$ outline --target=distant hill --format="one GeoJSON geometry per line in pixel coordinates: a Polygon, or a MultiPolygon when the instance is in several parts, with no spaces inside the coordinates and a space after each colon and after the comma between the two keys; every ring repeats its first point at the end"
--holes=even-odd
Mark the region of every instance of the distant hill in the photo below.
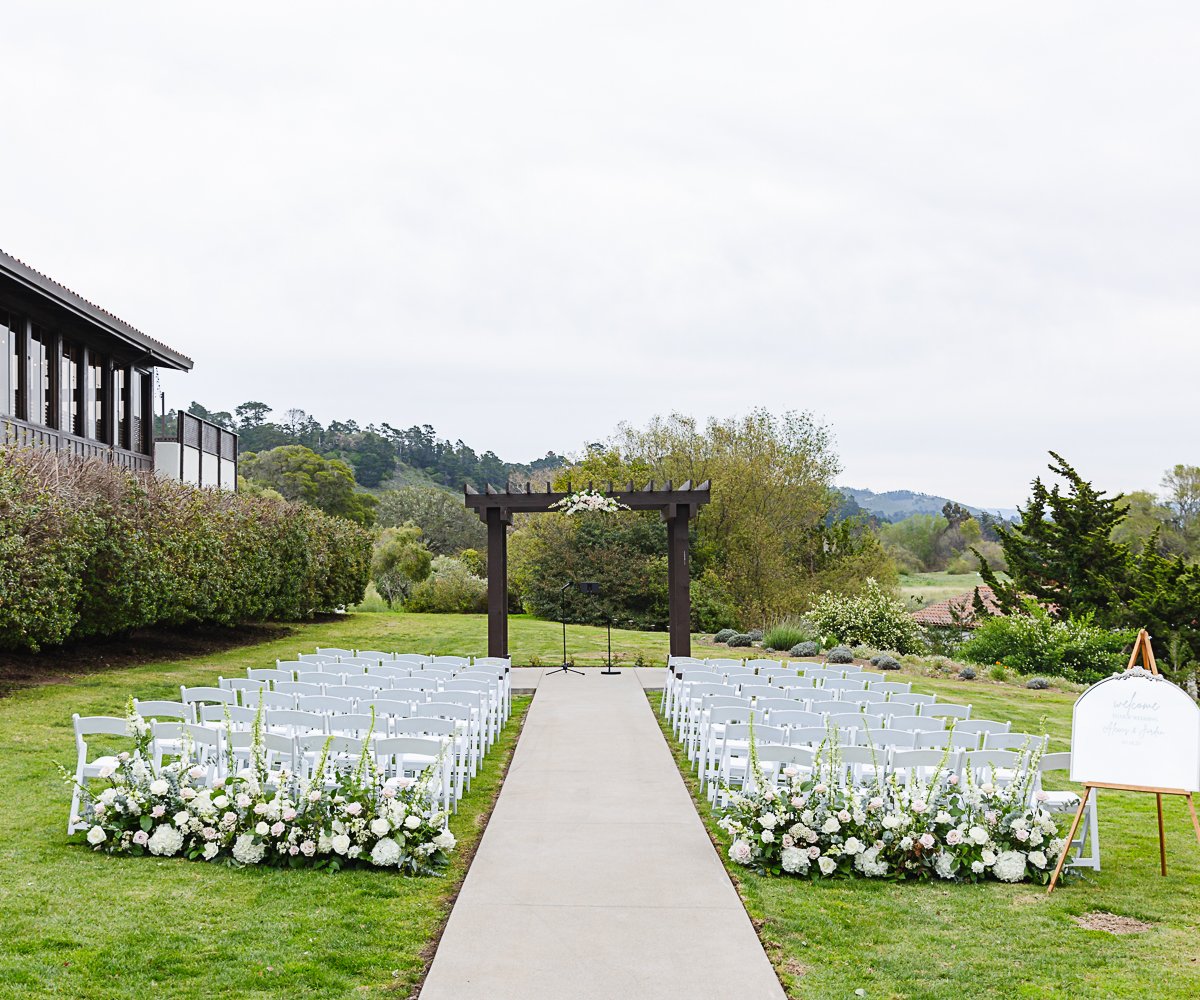
{"type": "MultiPolygon", "coordinates": [[[[898,490],[876,493],[868,489],[858,489],[846,487],[837,487],[844,496],[853,500],[858,506],[883,520],[898,521],[916,514],[940,514],[945,504],[952,501],[948,498],[907,490],[898,490]]],[[[974,514],[987,513],[1009,521],[1017,516],[1016,508],[1001,508],[987,509],[965,504],[960,504],[974,514]]]]}

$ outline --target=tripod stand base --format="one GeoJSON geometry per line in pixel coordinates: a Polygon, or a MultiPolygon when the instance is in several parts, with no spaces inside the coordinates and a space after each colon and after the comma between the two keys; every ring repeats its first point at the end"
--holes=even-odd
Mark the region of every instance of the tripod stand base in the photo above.
{"type": "Polygon", "coordinates": [[[583,676],[583,671],[575,669],[564,663],[563,665],[552,670],[547,671],[547,676],[553,674],[561,672],[568,673],[574,673],[583,676]]]}
{"type": "Polygon", "coordinates": [[[610,666],[605,669],[598,672],[604,675],[613,675],[620,674],[622,671],[614,669],[610,666]]]}

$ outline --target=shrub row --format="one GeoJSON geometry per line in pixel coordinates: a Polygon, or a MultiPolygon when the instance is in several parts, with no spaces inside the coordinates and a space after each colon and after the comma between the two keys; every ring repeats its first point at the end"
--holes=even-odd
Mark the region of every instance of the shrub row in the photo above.
{"type": "Polygon", "coordinates": [[[72,460],[35,452],[2,450],[0,454],[0,648],[36,650],[75,639],[116,634],[155,624],[208,623],[230,625],[253,620],[295,620],[361,601],[368,579],[371,534],[348,521],[279,498],[205,490],[121,470],[101,462],[72,460]]]}
{"type": "Polygon", "coordinates": [[[987,618],[968,640],[959,647],[958,654],[962,659],[981,665],[998,665],[1027,674],[1036,673],[1062,677],[1082,683],[1091,683],[1123,669],[1126,664],[1126,652],[1135,635],[1133,630],[1109,629],[1097,626],[1090,616],[1074,617],[1064,622],[1052,618],[1045,610],[1031,602],[1026,605],[1025,613],[987,618]]]}

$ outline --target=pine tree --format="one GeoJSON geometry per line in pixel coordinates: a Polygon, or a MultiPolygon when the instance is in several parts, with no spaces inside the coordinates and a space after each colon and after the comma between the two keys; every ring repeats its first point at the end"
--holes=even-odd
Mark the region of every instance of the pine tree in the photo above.
{"type": "Polygon", "coordinates": [[[1132,564],[1127,546],[1112,541],[1112,529],[1126,514],[1121,495],[1109,497],[1086,481],[1059,454],[1052,452],[1049,469],[1066,481],[1066,492],[1057,484],[1048,489],[1039,477],[1033,481],[1031,500],[1020,512],[1020,524],[998,529],[1010,579],[1003,583],[976,549],[982,577],[992,587],[1002,607],[1009,612],[1019,609],[1023,600],[1030,598],[1049,608],[1056,617],[1065,618],[1075,612],[1094,611],[1101,621],[1117,620],[1126,614],[1123,604],[1128,595],[1132,564]]]}

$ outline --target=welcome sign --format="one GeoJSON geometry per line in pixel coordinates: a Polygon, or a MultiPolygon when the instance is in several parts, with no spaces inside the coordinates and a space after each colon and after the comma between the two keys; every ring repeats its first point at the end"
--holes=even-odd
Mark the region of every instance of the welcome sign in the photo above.
{"type": "Polygon", "coordinates": [[[1114,785],[1152,790],[1200,791],[1200,708],[1184,691],[1160,675],[1137,667],[1094,684],[1075,702],[1073,717],[1071,781],[1087,784],[1114,785]]]}

